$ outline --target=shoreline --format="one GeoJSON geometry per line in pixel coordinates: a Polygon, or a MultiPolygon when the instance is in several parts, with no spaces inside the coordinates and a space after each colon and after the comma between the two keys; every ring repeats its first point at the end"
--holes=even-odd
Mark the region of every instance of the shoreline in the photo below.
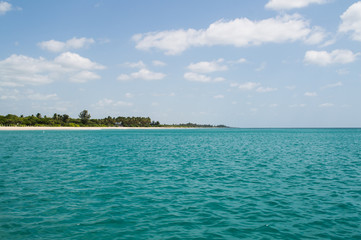
{"type": "Polygon", "coordinates": [[[129,129],[135,130],[139,129],[140,130],[144,130],[149,129],[153,130],[160,129],[194,129],[196,128],[170,127],[6,127],[0,126],[0,131],[11,131],[16,130],[14,131],[34,130],[34,131],[41,130],[90,130],[131,130],[129,129]]]}

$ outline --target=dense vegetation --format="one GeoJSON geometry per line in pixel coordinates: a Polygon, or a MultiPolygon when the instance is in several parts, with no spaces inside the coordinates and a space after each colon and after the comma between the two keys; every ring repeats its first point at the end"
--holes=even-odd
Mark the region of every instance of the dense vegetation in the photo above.
{"type": "Polygon", "coordinates": [[[35,115],[27,116],[19,116],[11,114],[4,116],[0,115],[0,126],[51,126],[58,127],[62,126],[73,127],[227,127],[223,125],[216,126],[210,125],[200,125],[191,123],[174,125],[162,125],[157,121],[153,121],[148,117],[111,117],[109,116],[105,118],[101,119],[91,119],[91,116],[86,109],[79,114],[79,118],[72,118],[66,114],[60,114],[54,113],[53,117],[42,116],[39,112],[35,115]]]}

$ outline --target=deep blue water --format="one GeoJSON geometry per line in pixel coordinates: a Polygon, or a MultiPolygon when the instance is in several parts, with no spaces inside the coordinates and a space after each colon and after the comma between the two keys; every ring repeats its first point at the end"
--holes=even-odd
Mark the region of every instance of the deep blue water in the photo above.
{"type": "Polygon", "coordinates": [[[180,129],[176,130],[111,130],[89,131],[0,131],[0,239],[361,239],[361,129],[180,129]]]}

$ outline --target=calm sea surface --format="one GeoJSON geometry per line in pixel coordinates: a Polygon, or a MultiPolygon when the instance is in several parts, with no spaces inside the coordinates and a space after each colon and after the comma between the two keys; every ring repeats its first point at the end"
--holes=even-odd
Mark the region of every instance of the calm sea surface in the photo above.
{"type": "Polygon", "coordinates": [[[361,239],[361,129],[181,129],[177,130],[161,130],[35,131],[0,131],[0,239],[305,239],[361,239]]]}

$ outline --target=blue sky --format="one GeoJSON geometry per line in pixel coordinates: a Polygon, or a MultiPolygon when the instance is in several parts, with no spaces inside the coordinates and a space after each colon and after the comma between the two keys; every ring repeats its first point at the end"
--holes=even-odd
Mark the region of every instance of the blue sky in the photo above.
{"type": "Polygon", "coordinates": [[[360,45],[361,41],[361,1],[327,0],[264,0],[254,1],[224,0],[220,1],[206,0],[189,1],[143,0],[122,1],[110,0],[72,0],[58,1],[40,0],[34,1],[18,0],[0,1],[0,114],[5,115],[9,113],[29,115],[39,113],[50,116],[56,113],[77,117],[80,111],[86,108],[95,119],[110,116],[148,116],[163,123],[178,123],[193,122],[205,124],[224,124],[237,127],[361,127],[361,93],[360,45]]]}

